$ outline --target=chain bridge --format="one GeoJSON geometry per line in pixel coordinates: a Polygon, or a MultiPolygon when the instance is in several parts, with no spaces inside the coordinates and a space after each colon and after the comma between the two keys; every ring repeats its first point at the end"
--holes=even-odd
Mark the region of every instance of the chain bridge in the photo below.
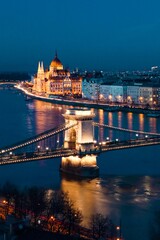
{"type": "Polygon", "coordinates": [[[97,156],[101,153],[107,151],[120,150],[130,148],[141,147],[160,144],[160,133],[149,132],[118,127],[105,124],[101,124],[93,121],[95,114],[91,109],[83,108],[68,109],[63,115],[66,123],[51,129],[32,137],[8,146],[1,147],[0,152],[0,165],[20,163],[47,159],[62,158],[61,163],[60,170],[67,173],[81,176],[90,177],[98,176],[97,156]],[[109,131],[116,131],[120,136],[120,132],[128,134],[128,135],[121,139],[117,138],[112,140],[108,137],[100,141],[99,136],[101,129],[106,129],[109,131]]]}

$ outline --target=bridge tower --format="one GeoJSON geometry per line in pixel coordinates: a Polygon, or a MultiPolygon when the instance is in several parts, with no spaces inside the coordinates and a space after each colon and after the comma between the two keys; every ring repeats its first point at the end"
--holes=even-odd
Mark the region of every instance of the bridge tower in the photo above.
{"type": "Polygon", "coordinates": [[[75,175],[86,177],[94,177],[98,176],[99,170],[97,163],[96,155],[92,154],[86,154],[88,153],[94,149],[94,138],[93,119],[95,115],[91,109],[85,108],[81,109],[75,108],[74,109],[70,109],[65,112],[67,113],[63,114],[63,115],[65,119],[65,124],[68,125],[72,125],[74,126],[65,131],[64,144],[64,148],[75,149],[77,150],[75,155],[74,155],[67,157],[62,157],[61,165],[60,170],[63,172],[69,173],[75,175]]]}

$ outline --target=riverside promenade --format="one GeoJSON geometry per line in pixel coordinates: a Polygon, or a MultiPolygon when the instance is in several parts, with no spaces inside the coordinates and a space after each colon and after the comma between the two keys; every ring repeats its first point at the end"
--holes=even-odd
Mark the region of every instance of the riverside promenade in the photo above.
{"type": "Polygon", "coordinates": [[[90,100],[81,98],[77,99],[69,97],[56,97],[58,96],[53,97],[49,97],[42,95],[38,95],[31,92],[26,88],[22,86],[18,85],[15,85],[16,88],[24,92],[25,94],[31,98],[40,100],[44,101],[58,104],[75,106],[84,107],[88,107],[98,109],[103,109],[104,111],[108,111],[112,112],[116,111],[131,112],[136,113],[151,114],[159,115],[160,117],[160,108],[158,107],[154,108],[142,106],[129,105],[120,103],[110,103],[110,104],[103,101],[98,100],[90,100]]]}

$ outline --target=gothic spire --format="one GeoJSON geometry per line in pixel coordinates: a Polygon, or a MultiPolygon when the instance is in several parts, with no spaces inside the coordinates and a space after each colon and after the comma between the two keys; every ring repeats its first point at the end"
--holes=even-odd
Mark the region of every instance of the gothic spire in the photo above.
{"type": "Polygon", "coordinates": [[[38,67],[38,74],[41,70],[40,61],[39,60],[38,67]]]}
{"type": "Polygon", "coordinates": [[[41,62],[41,72],[44,72],[44,69],[43,62],[41,62]]]}

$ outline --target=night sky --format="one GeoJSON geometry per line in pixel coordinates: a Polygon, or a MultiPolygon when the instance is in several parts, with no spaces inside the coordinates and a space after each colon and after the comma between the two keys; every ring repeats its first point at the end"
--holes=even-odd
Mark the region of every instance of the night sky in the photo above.
{"type": "Polygon", "coordinates": [[[71,69],[77,67],[84,70],[102,70],[107,71],[147,69],[154,65],[160,65],[160,0],[7,0],[9,1],[2,0],[0,4],[0,71],[25,71],[36,72],[38,61],[44,61],[45,67],[48,67],[55,54],[55,50],[57,50],[59,58],[65,66],[71,69]]]}

